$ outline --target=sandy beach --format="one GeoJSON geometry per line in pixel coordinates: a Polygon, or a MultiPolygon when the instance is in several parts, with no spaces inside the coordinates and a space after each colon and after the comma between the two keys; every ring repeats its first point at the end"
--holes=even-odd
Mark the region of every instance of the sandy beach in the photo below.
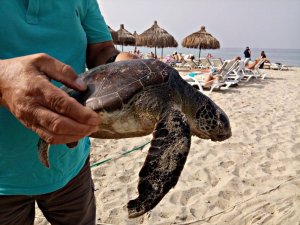
{"type": "MultiPolygon", "coordinates": [[[[114,159],[92,168],[97,206],[97,224],[130,225],[138,224],[149,225],[193,224],[238,225],[262,224],[271,225],[300,225],[300,90],[300,68],[293,68],[287,71],[264,70],[268,74],[265,80],[254,79],[247,83],[243,82],[236,87],[213,92],[209,95],[229,116],[233,134],[231,138],[222,142],[214,142],[193,137],[190,152],[185,166],[177,184],[152,211],[136,219],[128,219],[126,205],[128,201],[137,197],[138,174],[147,154],[149,143],[143,149],[131,152],[124,156],[121,154],[137,146],[143,145],[151,140],[151,135],[145,137],[119,140],[92,140],[91,163],[107,159],[114,159]]],[[[39,211],[35,223],[39,225],[48,224],[39,211]]]]}

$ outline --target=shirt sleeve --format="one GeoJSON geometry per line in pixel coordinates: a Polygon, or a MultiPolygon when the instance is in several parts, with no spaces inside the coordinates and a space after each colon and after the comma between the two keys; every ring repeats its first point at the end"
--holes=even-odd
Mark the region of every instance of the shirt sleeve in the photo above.
{"type": "Polygon", "coordinates": [[[87,0],[87,9],[85,17],[83,21],[82,22],[83,29],[85,30],[87,38],[87,42],[90,44],[93,44],[107,41],[111,41],[112,39],[111,35],[104,19],[100,11],[99,6],[96,0],[87,0]]]}

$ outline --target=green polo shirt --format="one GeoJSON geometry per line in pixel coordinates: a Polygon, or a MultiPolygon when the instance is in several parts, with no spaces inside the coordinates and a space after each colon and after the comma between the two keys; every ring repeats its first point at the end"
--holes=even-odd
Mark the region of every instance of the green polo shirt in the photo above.
{"type": "MultiPolygon", "coordinates": [[[[111,36],[108,30],[105,22],[101,14],[96,0],[1,0],[0,13],[0,59],[5,59],[37,53],[46,53],[73,67],[78,74],[85,70],[86,50],[88,43],[98,43],[111,40],[111,36]]],[[[25,127],[7,110],[3,107],[0,107],[0,195],[33,195],[49,193],[61,188],[75,176],[79,172],[88,156],[90,144],[88,138],[81,140],[76,148],[70,150],[64,145],[52,145],[50,149],[50,169],[45,168],[38,159],[37,149],[37,145],[39,137],[33,132],[25,127]]]]}

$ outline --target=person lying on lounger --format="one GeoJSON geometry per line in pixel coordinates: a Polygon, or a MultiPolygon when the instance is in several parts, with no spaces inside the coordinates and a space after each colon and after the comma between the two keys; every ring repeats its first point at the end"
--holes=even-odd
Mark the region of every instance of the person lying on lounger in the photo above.
{"type": "MultiPolygon", "coordinates": [[[[218,73],[219,71],[220,70],[214,67],[213,66],[210,70],[210,72],[205,74],[204,81],[204,87],[207,88],[211,87],[212,84],[216,81],[221,79],[221,77],[218,73]]],[[[231,60],[237,61],[242,59],[238,56],[231,60]]]]}
{"type": "MultiPolygon", "coordinates": [[[[269,62],[269,60],[265,58],[258,58],[256,59],[252,62],[247,64],[246,67],[247,68],[253,70],[258,63],[262,60],[263,60],[262,64],[260,65],[263,65],[264,62],[269,62]]],[[[259,67],[260,69],[261,67],[262,66],[259,67]]]]}

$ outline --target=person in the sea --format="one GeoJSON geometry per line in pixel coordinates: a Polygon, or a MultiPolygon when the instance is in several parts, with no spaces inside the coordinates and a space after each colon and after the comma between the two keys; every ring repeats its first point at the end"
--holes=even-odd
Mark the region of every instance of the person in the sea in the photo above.
{"type": "Polygon", "coordinates": [[[259,57],[263,58],[267,58],[265,52],[263,51],[261,51],[261,56],[259,57]]]}
{"type": "MultiPolygon", "coordinates": [[[[0,10],[0,158],[0,225],[7,225],[20,224],[25,225],[34,224],[36,202],[46,218],[51,224],[70,225],[96,225],[94,191],[89,162],[90,141],[86,136],[96,131],[100,122],[97,114],[90,109],[81,105],[57,87],[62,83],[79,91],[84,91],[87,87],[77,75],[85,71],[86,67],[90,68],[124,58],[115,48],[109,31],[99,9],[97,0],[59,1],[34,1],[2,0],[0,10]],[[50,153],[51,168],[47,169],[39,161],[37,151],[39,136],[51,144],[50,153]],[[79,142],[70,150],[65,144],[79,142]]],[[[124,59],[132,58],[128,54],[124,59]]]]}
{"type": "Polygon", "coordinates": [[[249,47],[247,46],[244,52],[244,55],[247,60],[248,57],[251,61],[251,51],[249,47]]]}
{"type": "Polygon", "coordinates": [[[148,54],[148,58],[153,59],[157,59],[157,55],[151,51],[149,55],[148,54]]]}
{"type": "Polygon", "coordinates": [[[206,57],[207,58],[213,58],[212,54],[210,53],[208,53],[206,57]]]}

